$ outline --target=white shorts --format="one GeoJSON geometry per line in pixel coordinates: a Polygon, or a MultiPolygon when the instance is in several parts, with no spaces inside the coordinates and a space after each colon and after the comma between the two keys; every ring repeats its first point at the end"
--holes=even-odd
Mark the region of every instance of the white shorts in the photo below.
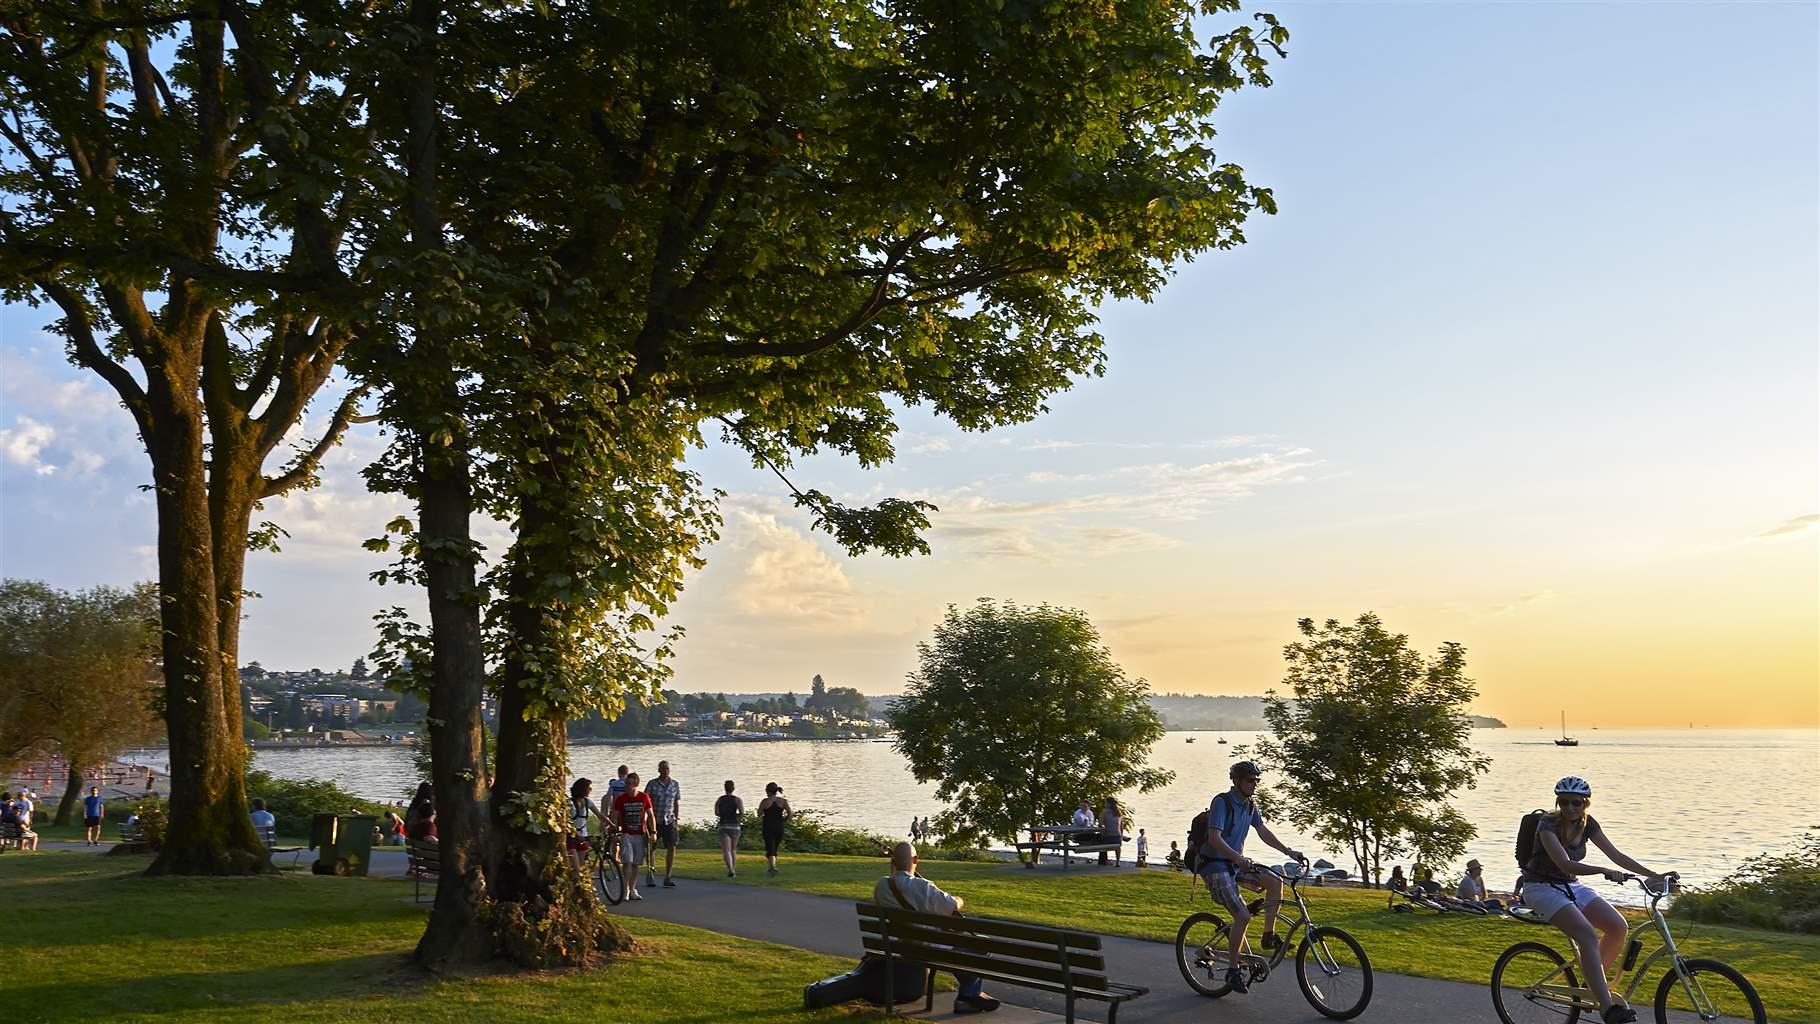
{"type": "Polygon", "coordinates": [[[622,864],[637,865],[643,863],[645,848],[645,837],[641,834],[626,833],[621,835],[622,864]]]}
{"type": "Polygon", "coordinates": [[[1554,883],[1531,881],[1523,884],[1521,894],[1522,903],[1544,921],[1551,921],[1564,907],[1573,906],[1582,908],[1601,898],[1590,887],[1576,883],[1554,883]]]}

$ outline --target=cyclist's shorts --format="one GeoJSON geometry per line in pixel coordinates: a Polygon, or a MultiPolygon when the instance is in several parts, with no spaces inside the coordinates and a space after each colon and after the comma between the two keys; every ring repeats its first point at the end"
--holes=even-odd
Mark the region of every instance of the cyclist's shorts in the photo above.
{"type": "Polygon", "coordinates": [[[1254,888],[1258,888],[1258,881],[1253,873],[1235,874],[1219,863],[1209,863],[1200,875],[1207,884],[1212,898],[1236,917],[1246,908],[1246,901],[1238,889],[1241,883],[1254,888]]]}
{"type": "Polygon", "coordinates": [[[585,851],[588,847],[588,838],[584,835],[570,834],[566,836],[565,846],[568,851],[585,851]]]}
{"type": "Polygon", "coordinates": [[[1557,913],[1569,905],[1584,908],[1600,898],[1596,892],[1587,886],[1575,883],[1556,883],[1529,881],[1522,886],[1521,897],[1523,904],[1544,921],[1551,921],[1557,913]]]}

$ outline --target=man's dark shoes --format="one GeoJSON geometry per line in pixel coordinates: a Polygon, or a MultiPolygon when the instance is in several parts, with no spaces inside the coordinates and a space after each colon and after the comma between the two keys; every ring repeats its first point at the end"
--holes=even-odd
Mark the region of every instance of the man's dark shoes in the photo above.
{"type": "Polygon", "coordinates": [[[1637,1020],[1637,1014],[1631,1007],[1618,1002],[1602,1013],[1602,1020],[1607,1024],[1631,1024],[1637,1020]]]}
{"type": "Polygon", "coordinates": [[[967,997],[957,996],[954,1005],[954,1011],[955,1015],[961,1015],[996,1011],[1002,1003],[994,997],[983,993],[977,997],[967,997]]]}
{"type": "Polygon", "coordinates": [[[672,880],[666,878],[662,883],[662,887],[671,888],[676,887],[676,883],[672,880]]]}
{"type": "Polygon", "coordinates": [[[1248,991],[1248,984],[1244,972],[1237,968],[1229,968],[1226,974],[1226,981],[1230,991],[1245,995],[1248,991]]]}
{"type": "Polygon", "coordinates": [[[1262,942],[1263,949],[1267,951],[1274,951],[1282,945],[1282,941],[1276,932],[1266,932],[1263,937],[1262,942]]]}

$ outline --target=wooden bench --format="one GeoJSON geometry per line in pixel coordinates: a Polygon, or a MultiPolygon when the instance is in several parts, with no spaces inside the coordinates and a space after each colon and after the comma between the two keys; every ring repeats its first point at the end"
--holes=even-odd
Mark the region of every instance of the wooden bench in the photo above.
{"type": "Polygon", "coordinates": [[[406,848],[408,867],[408,872],[414,879],[414,902],[421,902],[421,883],[426,877],[439,878],[440,870],[440,845],[437,841],[420,839],[408,839],[406,848]]]}
{"type": "Polygon", "coordinates": [[[8,846],[12,845],[20,847],[23,853],[23,840],[24,830],[20,824],[9,822],[0,824],[0,853],[4,853],[8,846]]]}
{"type": "Polygon", "coordinates": [[[989,981],[1063,995],[1067,1022],[1074,1022],[1077,998],[1109,1003],[1107,1024],[1115,1024],[1119,1004],[1146,994],[1147,988],[1115,983],[1108,979],[1099,935],[989,918],[939,916],[868,903],[857,903],[863,949],[886,958],[886,1006],[894,1008],[893,959],[921,963],[928,969],[925,987],[925,1012],[933,1009],[935,976],[938,971],[973,974],[989,981]]]}
{"type": "Polygon", "coordinates": [[[129,851],[139,851],[148,848],[143,829],[137,824],[129,826],[123,822],[117,826],[118,843],[129,851]]]}

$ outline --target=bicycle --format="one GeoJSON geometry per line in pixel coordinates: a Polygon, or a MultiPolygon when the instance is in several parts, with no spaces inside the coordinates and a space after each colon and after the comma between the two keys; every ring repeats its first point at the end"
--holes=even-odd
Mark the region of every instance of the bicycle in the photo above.
{"type": "MultiPolygon", "coordinates": [[[[620,832],[610,829],[604,835],[588,838],[589,852],[589,868],[593,876],[597,895],[609,905],[616,906],[623,902],[627,889],[625,872],[626,868],[620,857],[620,832]]],[[[631,870],[636,871],[638,865],[632,865],[631,870]]]]}
{"type": "MultiPolygon", "coordinates": [[[[1315,925],[1299,886],[1306,876],[1291,876],[1266,865],[1256,865],[1256,869],[1270,872],[1286,883],[1297,914],[1274,952],[1267,956],[1251,953],[1245,945],[1238,961],[1250,985],[1265,981],[1288,954],[1298,931],[1306,929],[1295,949],[1296,977],[1304,996],[1319,1013],[1333,1020],[1350,1020],[1365,1010],[1374,988],[1370,961],[1358,941],[1340,928],[1315,925]]],[[[1217,913],[1201,912],[1189,916],[1179,928],[1176,944],[1178,967],[1191,988],[1203,996],[1218,998],[1232,990],[1226,980],[1230,956],[1230,924],[1217,913]]],[[[1254,917],[1260,913],[1265,902],[1261,897],[1247,906],[1254,917]]]]}
{"type": "MultiPolygon", "coordinates": [[[[1636,882],[1649,899],[1647,917],[1630,930],[1621,968],[1632,975],[1621,995],[1626,1004],[1657,960],[1667,957],[1670,966],[1655,990],[1654,1011],[1657,1024],[1678,1024],[1682,1021],[1743,1020],[1766,1024],[1766,1013],[1757,991],[1739,971],[1719,961],[1682,957],[1659,902],[1678,888],[1678,878],[1671,874],[1659,891],[1637,876],[1625,874],[1622,881],[1636,882]],[[1637,967],[1643,935],[1653,930],[1663,944],[1637,967]]],[[[1584,1010],[1597,1019],[1601,1009],[1591,990],[1577,981],[1578,947],[1570,941],[1571,956],[1565,957],[1546,943],[1526,941],[1512,946],[1499,957],[1493,969],[1490,982],[1494,1006],[1503,1024],[1528,1024],[1533,1021],[1577,1021],[1584,1010]]],[[[1509,915],[1530,924],[1547,924],[1538,917],[1514,911],[1509,915]]]]}

